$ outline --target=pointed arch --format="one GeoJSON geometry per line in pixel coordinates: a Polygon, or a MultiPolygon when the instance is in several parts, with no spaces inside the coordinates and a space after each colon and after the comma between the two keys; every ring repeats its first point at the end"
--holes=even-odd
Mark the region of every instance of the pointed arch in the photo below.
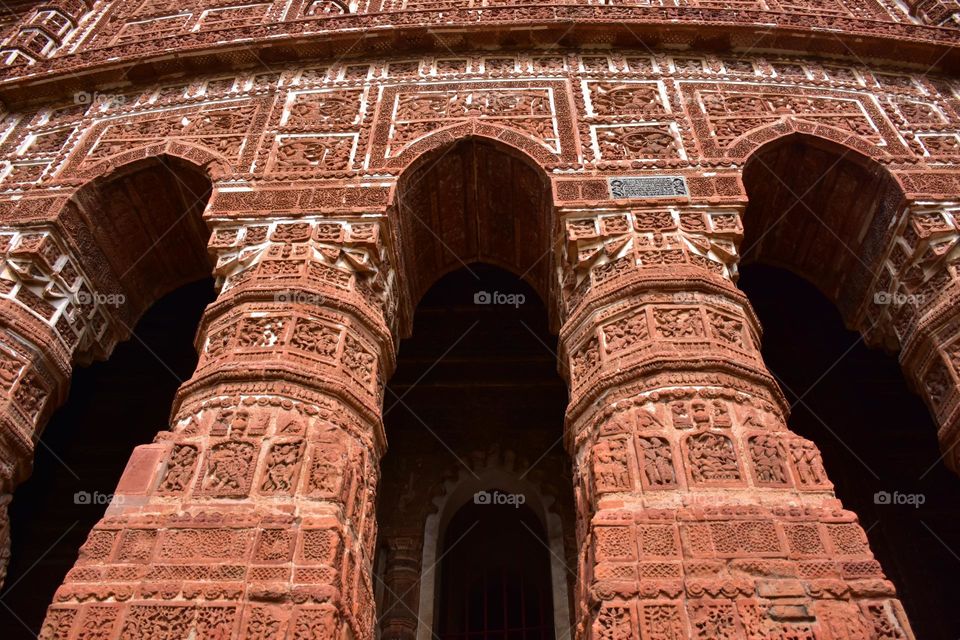
{"type": "Polygon", "coordinates": [[[867,155],[861,147],[820,135],[785,127],[781,129],[768,129],[750,142],[754,147],[744,165],[743,180],[748,199],[744,220],[745,236],[742,251],[743,262],[762,262],[788,269],[814,284],[837,305],[849,326],[856,326],[863,306],[876,278],[882,255],[905,204],[905,194],[895,175],[875,156],[867,155]]]}
{"type": "Polygon", "coordinates": [[[728,147],[726,155],[732,158],[742,158],[747,162],[765,147],[783,138],[798,135],[802,135],[812,139],[818,139],[841,146],[861,156],[883,163],[890,155],[885,149],[862,137],[849,131],[820,123],[809,121],[797,116],[786,116],[776,122],[751,130],[734,140],[728,147]]]}
{"type": "Polygon", "coordinates": [[[92,180],[107,176],[123,167],[141,160],[164,157],[177,158],[194,166],[205,174],[213,182],[236,172],[225,157],[212,151],[204,146],[192,144],[178,140],[168,140],[137,147],[95,163],[77,172],[76,177],[85,180],[92,180]]]}
{"type": "MultiPolygon", "coordinates": [[[[107,165],[100,164],[98,173],[90,172],[85,182],[65,201],[57,215],[58,224],[66,230],[83,267],[90,271],[91,286],[123,293],[124,303],[111,311],[117,340],[124,339],[143,312],[162,296],[185,284],[210,276],[213,269],[206,248],[209,232],[202,218],[213,189],[212,157],[205,150],[172,142],[134,150],[122,155],[130,160],[121,164],[116,157],[107,165]]],[[[74,354],[82,360],[84,354],[74,354]]]]}
{"type": "Polygon", "coordinates": [[[435,635],[433,629],[436,619],[437,585],[444,531],[458,510],[484,492],[494,490],[504,491],[514,495],[522,495],[542,525],[547,537],[553,593],[554,626],[558,638],[569,640],[572,636],[569,592],[565,559],[563,519],[554,508],[558,488],[548,484],[542,484],[515,468],[516,456],[515,452],[494,450],[484,455],[479,452],[469,459],[477,461],[470,469],[460,466],[450,473],[433,497],[434,512],[427,517],[424,527],[424,539],[422,557],[423,572],[420,582],[417,640],[428,640],[435,635]]]}
{"type": "Polygon", "coordinates": [[[390,209],[399,236],[405,239],[402,253],[410,299],[413,307],[431,285],[445,274],[475,262],[483,262],[506,269],[528,282],[551,309],[552,280],[550,276],[553,257],[551,228],[554,222],[554,205],[550,177],[538,159],[509,141],[454,128],[442,137],[431,137],[430,143],[401,174],[390,198],[390,209]]]}
{"type": "Polygon", "coordinates": [[[466,138],[485,138],[499,143],[514,150],[527,158],[541,170],[546,171],[549,164],[561,161],[561,156],[547,148],[544,143],[518,129],[505,126],[492,122],[471,118],[470,120],[437,129],[418,139],[405,147],[401,153],[387,162],[388,166],[392,169],[405,172],[428,156],[433,151],[466,138]]]}

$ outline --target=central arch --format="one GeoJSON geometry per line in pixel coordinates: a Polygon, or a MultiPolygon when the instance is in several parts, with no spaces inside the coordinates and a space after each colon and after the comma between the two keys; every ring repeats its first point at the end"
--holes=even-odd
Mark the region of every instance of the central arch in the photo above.
{"type": "Polygon", "coordinates": [[[462,138],[424,153],[400,175],[393,202],[404,243],[408,286],[413,306],[439,277],[475,262],[491,264],[512,272],[530,284],[545,302],[551,300],[551,233],[553,217],[552,191],[549,177],[537,161],[523,151],[498,140],[476,135],[462,138]]]}
{"type": "MultiPolygon", "coordinates": [[[[444,623],[444,597],[451,598],[450,586],[456,583],[441,580],[448,549],[457,554],[464,549],[449,534],[449,523],[462,507],[471,507],[478,492],[522,495],[541,534],[536,537],[513,518],[514,530],[540,559],[530,576],[550,602],[548,625],[536,625],[557,640],[570,640],[575,551],[572,464],[562,446],[563,414],[569,394],[557,371],[556,338],[549,330],[546,309],[533,288],[509,271],[481,263],[472,263],[441,278],[418,302],[411,335],[400,345],[397,370],[386,388],[383,423],[391,446],[381,463],[383,493],[378,508],[379,544],[377,579],[381,626],[384,637],[425,640],[453,633],[444,623]],[[498,292],[514,301],[476,302],[477,291],[498,292]]],[[[497,547],[476,545],[470,557],[496,559],[497,547]]],[[[489,618],[487,630],[498,628],[496,617],[489,618]]]]}

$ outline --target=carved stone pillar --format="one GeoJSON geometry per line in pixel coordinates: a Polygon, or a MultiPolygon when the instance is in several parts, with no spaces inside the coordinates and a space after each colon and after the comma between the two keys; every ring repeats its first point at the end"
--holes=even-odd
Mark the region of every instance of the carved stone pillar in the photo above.
{"type": "Polygon", "coordinates": [[[383,610],[380,627],[382,640],[412,640],[416,637],[418,622],[416,611],[418,606],[418,586],[420,577],[420,560],[422,552],[421,542],[417,537],[395,536],[386,541],[388,551],[384,576],[383,610]]]}
{"type": "Polygon", "coordinates": [[[101,278],[96,281],[87,276],[81,261],[76,258],[63,234],[51,224],[24,227],[0,227],[0,584],[5,576],[9,557],[9,524],[7,510],[14,488],[30,475],[37,441],[51,414],[66,398],[74,358],[86,360],[105,355],[120,336],[110,316],[109,303],[121,300],[122,296],[101,278]]]}
{"type": "Polygon", "coordinates": [[[908,209],[880,267],[872,298],[865,303],[864,325],[871,328],[870,338],[891,348],[901,347],[900,361],[905,374],[926,402],[939,426],[938,436],[945,463],[956,472],[960,472],[960,339],[960,202],[940,203],[931,202],[912,205],[908,209]]]}
{"type": "MultiPolygon", "coordinates": [[[[69,387],[70,365],[69,354],[58,346],[56,332],[33,317],[10,299],[0,299],[0,586],[5,579],[10,556],[10,526],[8,510],[15,488],[30,475],[37,440],[49,417],[65,398],[69,387]],[[60,350],[46,351],[52,346],[60,350]]],[[[0,286],[8,285],[11,281],[0,279],[0,286]]]]}
{"type": "Polygon", "coordinates": [[[760,328],[746,297],[734,285],[742,212],[736,208],[668,206],[627,211],[570,210],[560,212],[566,236],[561,282],[565,319],[559,339],[571,389],[565,439],[575,462],[579,553],[578,638],[691,638],[699,640],[766,639],[913,638],[892,584],[886,580],[853,513],[844,510],[834,495],[815,444],[792,433],[786,425],[787,405],[759,353],[760,328]]]}
{"type": "Polygon", "coordinates": [[[391,328],[396,308],[393,277],[379,221],[369,216],[348,219],[304,218],[243,223],[214,220],[211,247],[217,254],[221,296],[207,308],[197,337],[200,360],[195,374],[177,393],[170,429],[134,451],[104,519],[93,529],[51,607],[41,636],[45,638],[129,638],[373,638],[375,624],[371,566],[376,530],[374,503],[384,442],[381,415],[383,385],[394,366],[394,340],[391,328]]]}

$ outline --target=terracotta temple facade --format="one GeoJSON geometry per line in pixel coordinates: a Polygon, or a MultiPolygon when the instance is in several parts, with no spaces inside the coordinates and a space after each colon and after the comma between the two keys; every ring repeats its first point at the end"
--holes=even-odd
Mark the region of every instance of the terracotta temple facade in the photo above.
{"type": "Polygon", "coordinates": [[[789,406],[759,353],[761,328],[736,279],[743,250],[813,281],[870,344],[897,354],[905,376],[930,407],[947,466],[960,469],[960,10],[957,0],[360,0],[53,0],[11,3],[0,52],[0,254],[0,484],[4,540],[11,493],[30,473],[37,437],[66,395],[74,367],[107,358],[147,308],[166,292],[213,273],[219,291],[197,330],[198,367],[176,396],[169,422],[132,452],[114,498],[51,602],[40,637],[47,639],[287,638],[429,640],[442,605],[435,569],[457,510],[485,490],[521,494],[549,553],[550,624],[557,639],[913,639],[909,620],[855,516],[836,499],[816,444],[790,431],[789,406]],[[565,418],[547,426],[562,443],[537,475],[522,471],[543,452],[505,437],[496,447],[458,451],[441,465],[422,464],[411,482],[380,464],[389,447],[382,408],[401,340],[411,334],[416,305],[441,276],[479,261],[520,275],[544,302],[559,343],[556,363],[568,389],[565,418]]]}

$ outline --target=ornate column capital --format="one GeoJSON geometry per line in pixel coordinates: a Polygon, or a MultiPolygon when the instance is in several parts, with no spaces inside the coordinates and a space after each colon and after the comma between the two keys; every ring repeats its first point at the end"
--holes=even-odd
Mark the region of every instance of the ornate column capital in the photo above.
{"type": "Polygon", "coordinates": [[[67,40],[75,34],[83,18],[94,8],[95,0],[50,0],[29,11],[0,49],[0,59],[4,65],[30,64],[50,56],[64,45],[67,40]]]}
{"type": "Polygon", "coordinates": [[[560,212],[565,235],[559,276],[566,319],[560,333],[561,367],[570,381],[571,397],[567,423],[586,423],[577,419],[605,394],[604,404],[611,402],[610,389],[627,395],[667,385],[719,385],[757,395],[785,417],[787,404],[762,362],[759,351],[761,328],[744,294],[735,287],[739,243],[742,238],[741,207],[671,206],[624,210],[576,210],[560,212]]]}
{"type": "Polygon", "coordinates": [[[73,359],[77,356],[82,362],[106,357],[118,341],[129,332],[118,328],[117,314],[125,302],[125,294],[117,288],[105,291],[86,274],[88,257],[75,255],[59,229],[53,224],[0,227],[0,298],[16,303],[18,325],[24,325],[24,332],[42,343],[45,350],[58,363],[65,377],[69,377],[73,359]],[[48,334],[55,339],[40,338],[48,334]]]}
{"type": "MultiPolygon", "coordinates": [[[[207,310],[199,331],[200,362],[192,379],[179,390],[173,414],[179,415],[193,412],[189,399],[208,396],[212,387],[249,383],[252,371],[262,371],[261,379],[284,380],[308,393],[318,391],[336,396],[378,424],[384,384],[395,366],[397,308],[396,280],[379,218],[359,216],[336,218],[318,216],[237,222],[214,222],[209,248],[216,257],[215,271],[222,294],[207,310]]],[[[381,425],[377,430],[378,448],[386,447],[381,425]]]]}

